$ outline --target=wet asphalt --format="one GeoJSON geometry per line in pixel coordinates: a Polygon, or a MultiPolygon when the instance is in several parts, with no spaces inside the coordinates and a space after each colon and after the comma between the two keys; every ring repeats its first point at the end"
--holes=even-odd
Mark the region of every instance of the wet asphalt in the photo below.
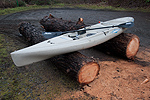
{"type": "Polygon", "coordinates": [[[79,19],[77,18],[83,18],[85,23],[90,25],[98,23],[100,21],[105,21],[110,20],[115,18],[124,17],[128,17],[126,16],[133,17],[134,17],[135,21],[135,26],[132,28],[127,30],[126,32],[129,32],[135,34],[140,37],[141,44],[144,45],[149,46],[150,44],[150,13],[138,12],[121,11],[117,11],[99,10],[94,10],[78,9],[62,8],[59,8],[55,9],[43,9],[26,11],[12,14],[1,16],[0,17],[0,25],[6,24],[5,25],[9,24],[14,25],[12,24],[16,25],[22,21],[27,21],[36,26],[38,27],[36,28],[40,27],[39,20],[43,18],[45,16],[49,16],[47,15],[51,14],[58,18],[62,18],[65,20],[70,20],[75,22],[79,19]]]}

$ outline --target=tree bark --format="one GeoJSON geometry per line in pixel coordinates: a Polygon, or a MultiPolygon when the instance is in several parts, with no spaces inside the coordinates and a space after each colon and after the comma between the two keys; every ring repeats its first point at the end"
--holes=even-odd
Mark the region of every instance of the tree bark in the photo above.
{"type": "Polygon", "coordinates": [[[45,16],[42,20],[41,18],[40,23],[45,30],[47,32],[51,32],[62,31],[63,32],[64,31],[75,30],[86,27],[86,25],[84,23],[82,18],[79,18],[79,19],[76,23],[71,21],[65,20],[64,20],[61,18],[56,18],[50,14],[48,18],[48,16],[45,16]]]}
{"type": "Polygon", "coordinates": [[[19,24],[19,29],[20,35],[21,33],[26,42],[28,42],[29,45],[33,45],[43,41],[46,40],[41,34],[42,32],[38,30],[32,25],[31,24],[26,22],[23,22],[19,24]]]}
{"type": "MultiPolygon", "coordinates": [[[[106,51],[106,50],[110,52],[114,52],[114,53],[125,57],[129,59],[134,59],[135,55],[136,55],[139,49],[139,45],[140,41],[138,37],[138,36],[135,35],[130,33],[122,33],[122,34],[112,39],[111,40],[97,46],[95,47],[97,48],[103,50],[101,51],[106,51]]],[[[76,25],[75,23],[74,21],[74,24],[74,25],[72,25],[70,25],[70,22],[73,23],[73,22],[70,21],[64,20],[60,18],[56,18],[50,14],[50,16],[49,17],[45,17],[39,22],[45,27],[42,27],[46,29],[45,30],[50,32],[55,31],[67,31],[76,30],[87,26],[89,25],[85,25],[82,18],[80,18],[76,25]],[[74,26],[77,25],[81,25],[81,27],[74,26]]]]}
{"type": "Polygon", "coordinates": [[[76,52],[72,52],[74,53],[70,53],[62,55],[61,55],[54,57],[51,59],[52,63],[64,72],[73,77],[76,78],[79,83],[83,85],[87,84],[93,81],[98,74],[100,69],[100,67],[98,63],[95,59],[87,57],[87,56],[80,54],[82,53],[76,52]]]}
{"type": "MultiPolygon", "coordinates": [[[[87,57],[87,56],[80,54],[82,53],[77,52],[73,52],[71,53],[65,54],[57,56],[54,57],[48,60],[49,61],[53,64],[59,69],[60,69],[64,72],[68,74],[72,77],[76,78],[79,83],[83,85],[87,84],[93,81],[98,74],[100,69],[100,65],[98,63],[96,59],[87,57]]],[[[20,34],[22,34],[25,39],[30,45],[34,45],[35,44],[43,41],[46,40],[41,34],[41,32],[35,29],[35,27],[29,23],[24,22],[22,23],[21,23],[19,28],[20,34]]]]}
{"type": "Polygon", "coordinates": [[[97,49],[101,50],[105,52],[116,53],[114,54],[120,55],[129,59],[134,59],[134,58],[137,53],[139,49],[139,46],[140,42],[139,37],[133,34],[129,33],[123,33],[114,38],[106,42],[95,47],[97,49]]]}

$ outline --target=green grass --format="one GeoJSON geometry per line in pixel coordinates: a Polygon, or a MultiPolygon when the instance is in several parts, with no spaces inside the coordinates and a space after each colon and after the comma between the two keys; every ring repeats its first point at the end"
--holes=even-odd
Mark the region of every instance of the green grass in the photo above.
{"type": "Polygon", "coordinates": [[[7,63],[8,57],[6,45],[7,45],[5,39],[4,40],[4,35],[2,34],[0,34],[0,65],[3,64],[7,63]]]}
{"type": "Polygon", "coordinates": [[[78,5],[74,5],[74,7],[80,8],[93,9],[97,10],[100,9],[114,10],[117,11],[137,11],[146,12],[150,12],[150,8],[126,8],[116,7],[105,5],[89,4],[80,4],[78,5]]]}
{"type": "Polygon", "coordinates": [[[11,8],[1,9],[0,11],[0,15],[4,15],[18,12],[23,11],[34,9],[38,9],[47,8],[51,7],[48,5],[44,6],[32,5],[33,6],[20,7],[11,8]]]}
{"type": "Polygon", "coordinates": [[[51,8],[64,8],[62,7],[76,8],[91,9],[97,9],[95,10],[100,9],[114,10],[119,11],[137,11],[146,12],[150,12],[150,8],[124,8],[118,7],[118,8],[106,5],[89,4],[71,4],[57,3],[58,4],[48,5],[42,5],[44,6],[36,5],[32,5],[24,7],[9,8],[3,9],[1,7],[0,11],[0,15],[4,15],[18,12],[23,11],[35,9],[51,8]]]}

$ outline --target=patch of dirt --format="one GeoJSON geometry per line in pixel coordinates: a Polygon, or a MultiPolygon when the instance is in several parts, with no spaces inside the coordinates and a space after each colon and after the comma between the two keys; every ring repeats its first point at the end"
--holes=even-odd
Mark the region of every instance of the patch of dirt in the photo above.
{"type": "Polygon", "coordinates": [[[94,52],[98,54],[93,57],[95,57],[99,58],[100,62],[99,60],[100,65],[101,65],[99,74],[95,80],[91,83],[83,87],[83,92],[92,96],[94,96],[100,99],[105,100],[150,100],[150,72],[150,49],[146,48],[140,47],[139,52],[138,52],[134,61],[132,61],[115,56],[103,54],[102,52],[92,49],[91,48],[90,53],[89,50],[82,51],[83,54],[91,53],[94,52]],[[144,83],[142,83],[146,80],[148,80],[144,83]]]}
{"type": "MultiPolygon", "coordinates": [[[[97,79],[93,82],[88,85],[90,86],[85,86],[83,91],[91,95],[95,96],[104,100],[130,100],[128,99],[132,100],[139,99],[146,100],[150,99],[150,82],[143,84],[141,83],[146,79],[150,79],[150,70],[149,66],[146,66],[144,67],[134,62],[130,62],[122,60],[119,60],[115,62],[111,61],[104,61],[100,62],[101,64],[101,70],[99,75],[97,79]]],[[[150,56],[150,53],[149,54],[150,56]]]]}

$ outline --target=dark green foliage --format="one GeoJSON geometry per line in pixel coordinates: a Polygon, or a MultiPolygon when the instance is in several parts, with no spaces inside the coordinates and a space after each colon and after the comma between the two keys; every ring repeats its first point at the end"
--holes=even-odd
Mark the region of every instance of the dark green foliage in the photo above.
{"type": "Polygon", "coordinates": [[[149,4],[150,0],[145,0],[147,4],[148,2],[149,4]]]}
{"type": "Polygon", "coordinates": [[[24,0],[24,3],[25,1],[28,5],[32,0],[24,0]]]}
{"type": "Polygon", "coordinates": [[[57,0],[63,3],[74,4],[81,4],[86,3],[87,4],[91,4],[96,3],[94,4],[102,2],[104,0],[57,0]]]}
{"type": "Polygon", "coordinates": [[[20,6],[25,6],[25,2],[21,0],[1,0],[0,4],[0,8],[10,8],[17,7],[17,5],[20,6]],[[18,3],[17,4],[17,2],[18,2],[18,3]]]}
{"type": "Polygon", "coordinates": [[[150,6],[150,1],[149,3],[150,0],[107,0],[109,5],[111,5],[117,7],[146,7],[150,6]]]}
{"type": "Polygon", "coordinates": [[[115,7],[126,7],[130,8],[135,7],[150,7],[150,0],[1,0],[0,4],[0,8],[7,8],[21,6],[25,6],[27,4],[32,5],[36,4],[37,5],[49,5],[59,3],[75,4],[98,4],[102,2],[106,2],[104,3],[115,7]]]}
{"type": "Polygon", "coordinates": [[[31,4],[43,5],[47,5],[51,4],[52,1],[50,0],[32,0],[28,3],[31,4]]]}
{"type": "Polygon", "coordinates": [[[32,4],[41,5],[49,5],[57,3],[59,3],[59,0],[24,0],[24,2],[26,2],[27,4],[34,5],[32,4]]]}

